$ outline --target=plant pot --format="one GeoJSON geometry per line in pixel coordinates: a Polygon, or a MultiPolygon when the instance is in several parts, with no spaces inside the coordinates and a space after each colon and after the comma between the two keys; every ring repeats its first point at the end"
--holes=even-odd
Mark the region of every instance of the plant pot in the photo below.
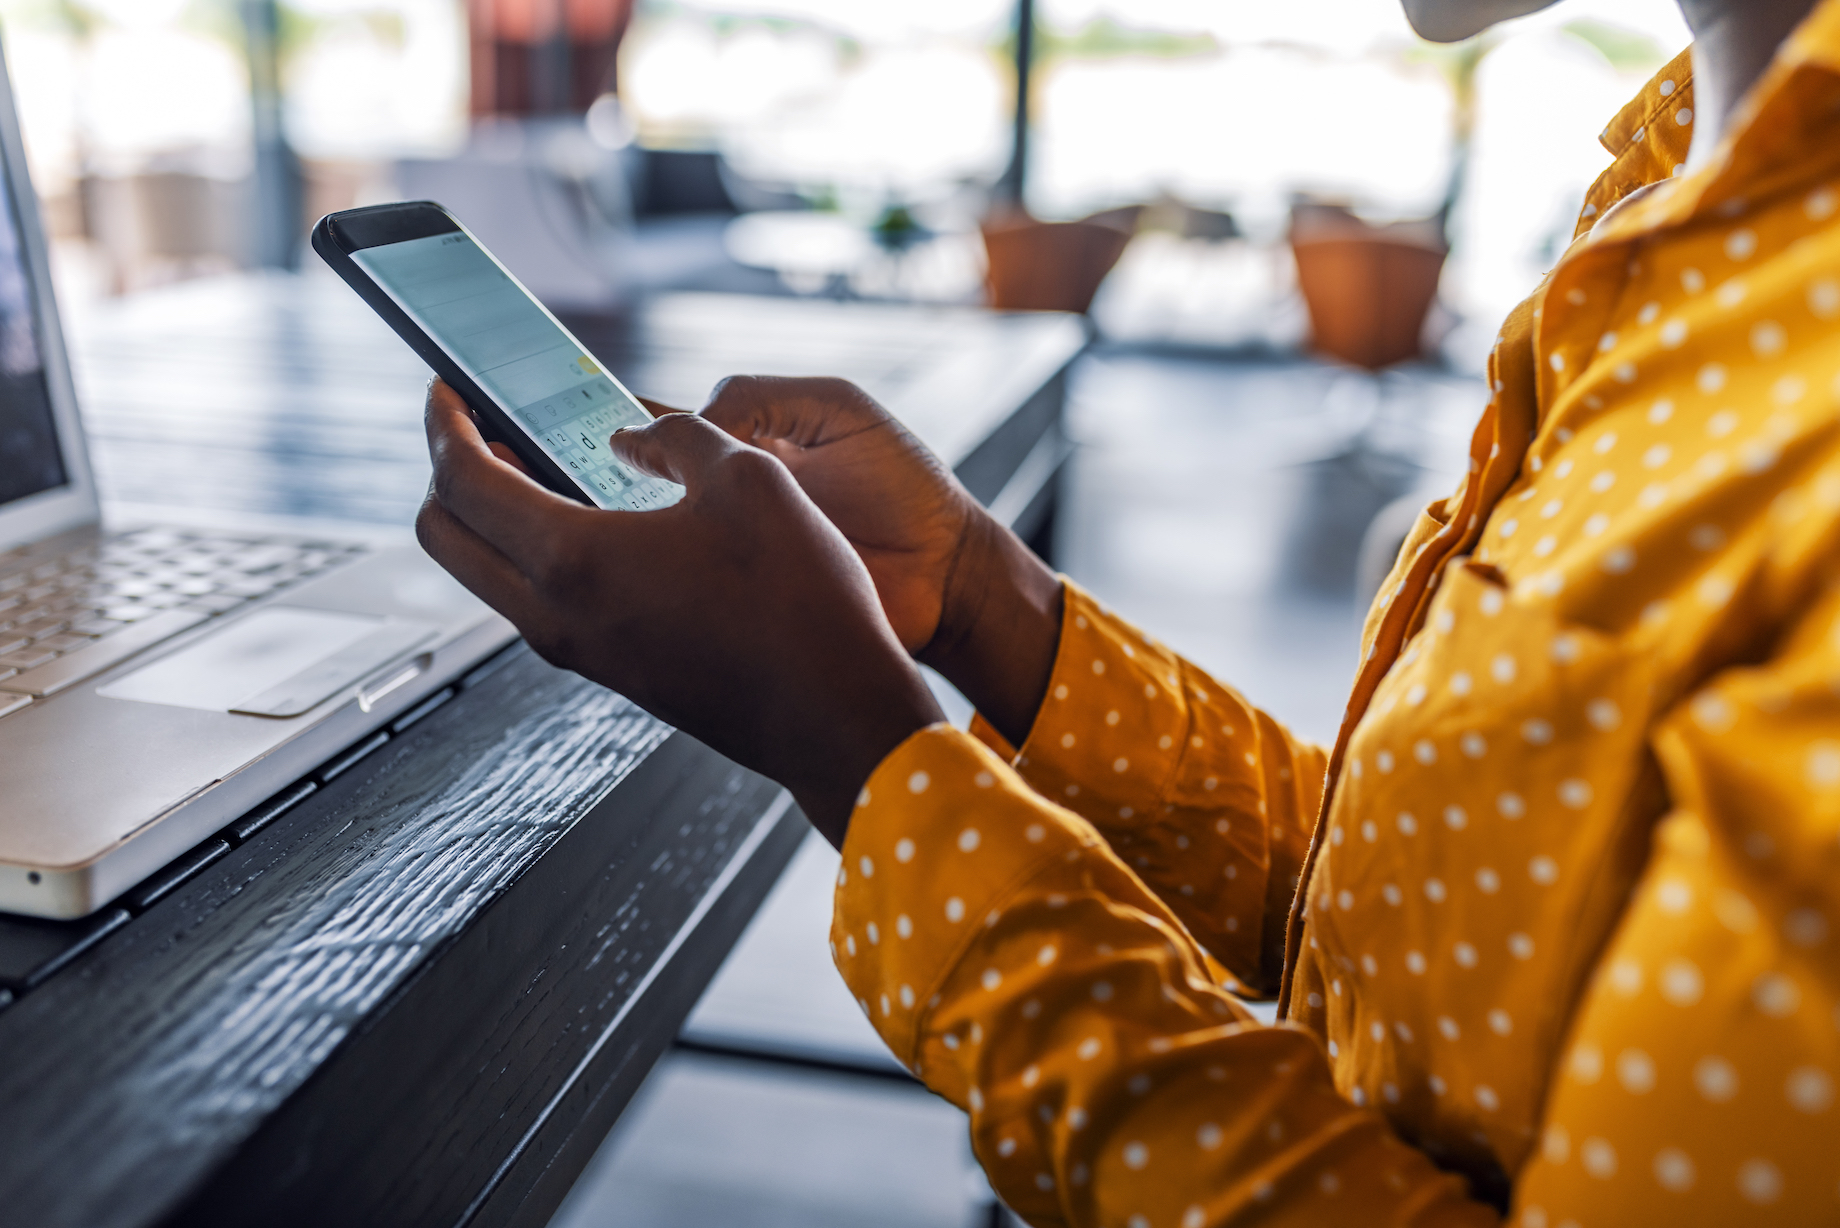
{"type": "Polygon", "coordinates": [[[1382,227],[1372,226],[1339,209],[1310,208],[1294,215],[1291,239],[1300,288],[1311,318],[1312,348],[1332,358],[1373,371],[1420,356],[1426,319],[1436,297],[1447,248],[1431,223],[1406,223],[1382,227]]]}

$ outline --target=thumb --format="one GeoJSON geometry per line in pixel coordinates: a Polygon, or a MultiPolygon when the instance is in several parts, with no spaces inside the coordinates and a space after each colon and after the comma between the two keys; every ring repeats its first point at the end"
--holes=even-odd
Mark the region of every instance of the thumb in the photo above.
{"type": "Polygon", "coordinates": [[[742,445],[717,427],[690,413],[668,413],[647,424],[626,427],[614,433],[609,440],[610,449],[619,460],[644,473],[677,482],[691,488],[701,486],[700,477],[729,454],[745,449],[742,445]]]}

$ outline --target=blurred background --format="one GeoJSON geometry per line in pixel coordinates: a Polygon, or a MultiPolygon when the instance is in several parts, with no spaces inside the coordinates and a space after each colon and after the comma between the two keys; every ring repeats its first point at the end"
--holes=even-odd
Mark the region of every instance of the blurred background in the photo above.
{"type": "MultiPolygon", "coordinates": [[[[572,317],[618,319],[685,292],[986,309],[1077,312],[1091,341],[1067,379],[1066,428],[1075,445],[1042,546],[1069,575],[1310,737],[1332,738],[1352,671],[1359,615],[1417,506],[1453,487],[1484,398],[1480,374],[1498,323],[1567,245],[1585,189],[1608,162],[1595,134],[1689,38],[1672,0],[1573,0],[1460,46],[1418,41],[1388,0],[3,0],[0,19],[106,496],[157,503],[166,420],[191,412],[182,395],[148,399],[123,355],[201,286],[327,283],[325,313],[354,311],[304,242],[322,212],[408,196],[446,203],[544,300],[572,317]]],[[[836,980],[823,945],[835,856],[814,840],[796,861],[685,1032],[557,1215],[559,1226],[1000,1223],[953,1110],[899,1077],[836,980]]],[[[408,481],[380,480],[351,457],[339,500],[296,510],[406,523],[419,496],[416,366],[405,359],[368,389],[359,371],[338,395],[399,425],[408,481]]]]}

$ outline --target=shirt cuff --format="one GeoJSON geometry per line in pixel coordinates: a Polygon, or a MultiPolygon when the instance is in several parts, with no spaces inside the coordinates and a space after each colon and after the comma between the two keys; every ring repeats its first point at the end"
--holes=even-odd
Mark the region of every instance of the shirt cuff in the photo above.
{"type": "Polygon", "coordinates": [[[1000,759],[974,736],[938,723],[907,738],[877,768],[861,791],[846,835],[836,889],[832,933],[832,956],[857,1002],[895,1054],[911,1070],[917,1069],[918,1045],[926,1015],[938,1002],[939,985],[980,935],[1000,918],[1000,903],[1045,862],[1100,843],[1097,833],[1073,816],[1046,804],[1000,759]]]}

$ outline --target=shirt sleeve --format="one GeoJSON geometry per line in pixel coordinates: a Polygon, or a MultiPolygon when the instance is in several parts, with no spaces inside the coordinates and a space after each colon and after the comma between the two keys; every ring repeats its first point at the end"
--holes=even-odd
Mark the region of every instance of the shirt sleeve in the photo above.
{"type": "Polygon", "coordinates": [[[1174,913],[1082,818],[1044,799],[976,738],[941,724],[912,736],[877,767],[853,813],[837,887],[832,946],[845,980],[894,1053],[930,1087],[969,1112],[974,1150],[1004,1201],[1033,1225],[1193,1228],[1226,1223],[1484,1225],[1497,1217],[1393,1134],[1380,1116],[1339,1096],[1317,1037],[1293,1026],[1262,1027],[1209,979],[1205,957],[1174,913]]]}
{"type": "Polygon", "coordinates": [[[1323,749],[1301,740],[1235,692],[1102,607],[1075,584],[1064,581],[1063,628],[1053,674],[1034,726],[1018,755],[984,721],[974,721],[973,733],[1012,764],[1038,792],[1084,818],[1248,992],[1274,993],[1281,977],[1286,923],[1322,794],[1327,757],[1323,749]]]}
{"type": "Polygon", "coordinates": [[[1829,580],[1824,595],[1762,664],[1723,671],[1675,704],[1658,724],[1652,745],[1672,809],[1656,829],[1650,856],[1619,928],[1598,959],[1552,1079],[1539,1147],[1517,1182],[1518,1223],[1537,1228],[1567,1223],[1660,1224],[1813,1223],[1831,1218],[1836,1196],[1836,1079],[1840,1077],[1840,966],[1832,924],[1840,910],[1840,599],[1829,580]]]}

